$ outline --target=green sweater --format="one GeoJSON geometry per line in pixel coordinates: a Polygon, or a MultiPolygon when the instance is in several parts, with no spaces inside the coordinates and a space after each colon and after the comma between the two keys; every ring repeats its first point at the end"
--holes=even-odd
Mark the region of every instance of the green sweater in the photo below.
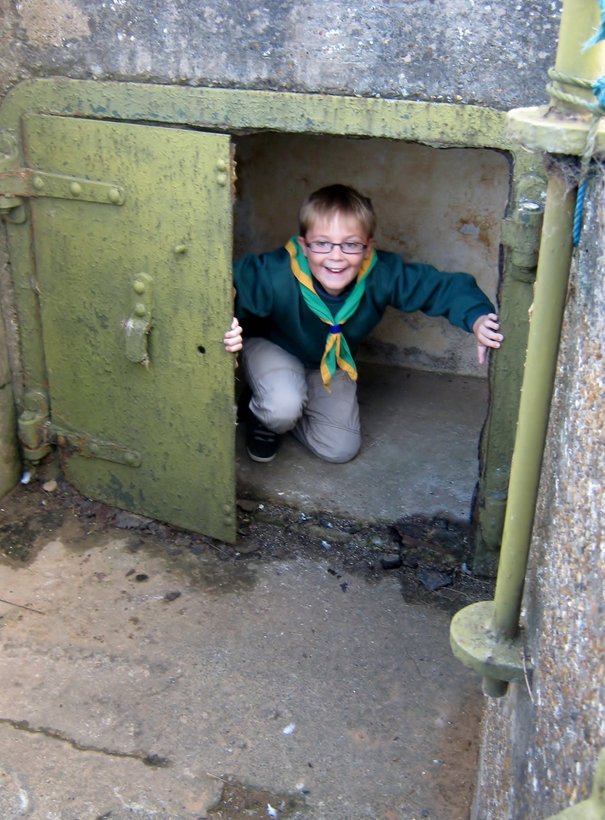
{"type": "MultiPolygon", "coordinates": [[[[474,323],[479,316],[495,312],[493,305],[470,274],[442,272],[427,264],[408,264],[394,253],[377,251],[377,263],[367,277],[365,292],[356,313],[343,325],[343,331],[353,356],[362,341],[379,322],[388,306],[407,312],[421,311],[430,316],[444,316],[454,325],[470,332],[474,323]]],[[[308,368],[318,368],[324,351],[326,340],[326,324],[311,312],[303,300],[298,282],[291,271],[290,258],[285,248],[264,254],[244,256],[234,264],[234,282],[236,289],[236,315],[245,328],[246,335],[257,335],[268,339],[297,357],[308,368]]],[[[335,316],[345,297],[331,297],[321,291],[316,282],[316,290],[335,316]]]]}

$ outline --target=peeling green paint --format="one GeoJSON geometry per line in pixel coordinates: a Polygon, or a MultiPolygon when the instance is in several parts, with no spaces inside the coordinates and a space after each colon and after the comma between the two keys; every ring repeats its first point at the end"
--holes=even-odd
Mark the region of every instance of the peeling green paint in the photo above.
{"type": "Polygon", "coordinates": [[[376,136],[413,141],[435,146],[488,147],[513,150],[513,143],[506,135],[506,114],[485,107],[323,95],[309,95],[281,92],[191,88],[125,83],[68,80],[30,80],[17,86],[9,94],[2,105],[2,118],[9,128],[16,127],[21,116],[29,111],[60,114],[78,117],[109,118],[134,122],[163,122],[217,129],[235,133],[276,130],[293,133],[314,133],[372,137],[376,136]]]}
{"type": "Polygon", "coordinates": [[[34,350],[23,337],[23,357],[27,368],[34,361],[37,379],[25,379],[26,396],[35,384],[47,384],[51,424],[46,428],[61,447],[63,469],[70,483],[93,498],[233,542],[236,522],[224,509],[234,510],[233,359],[222,347],[222,336],[231,319],[231,208],[229,190],[217,179],[229,162],[229,137],[184,130],[28,113],[23,117],[24,141],[31,166],[56,174],[78,174],[124,187],[124,204],[117,208],[100,201],[83,202],[77,197],[37,197],[27,202],[33,219],[14,228],[21,243],[32,227],[35,256],[13,257],[19,314],[37,338],[34,350]],[[144,320],[141,345],[134,344],[129,323],[144,320]],[[195,455],[195,444],[209,438],[213,442],[204,460],[195,455]],[[185,232],[192,237],[186,254],[173,253],[185,232]],[[43,359],[36,360],[37,345],[43,343],[43,359]],[[220,395],[213,390],[215,382],[225,385],[220,395]],[[163,481],[154,479],[164,469],[163,481]],[[199,356],[200,343],[207,352],[199,356]]]}
{"type": "MultiPolygon", "coordinates": [[[[5,130],[17,136],[22,118],[31,112],[90,119],[110,119],[133,123],[163,123],[209,129],[230,134],[269,131],[342,135],[358,137],[378,137],[422,143],[434,147],[486,147],[504,151],[511,159],[512,181],[509,213],[513,212],[526,193],[520,180],[532,178],[537,197],[542,179],[541,157],[518,151],[508,136],[506,114],[485,107],[394,100],[225,89],[188,88],[127,83],[63,80],[30,80],[12,89],[0,111],[0,122],[5,130]]],[[[475,512],[478,567],[492,569],[497,559],[515,427],[528,324],[527,311],[531,302],[531,283],[516,278],[510,252],[504,252],[500,293],[502,325],[507,342],[491,364],[491,407],[481,444],[482,464],[475,512]]],[[[37,298],[28,285],[33,270],[27,232],[8,225],[23,332],[24,384],[29,388],[46,386],[46,362],[40,334],[37,298]]]]}

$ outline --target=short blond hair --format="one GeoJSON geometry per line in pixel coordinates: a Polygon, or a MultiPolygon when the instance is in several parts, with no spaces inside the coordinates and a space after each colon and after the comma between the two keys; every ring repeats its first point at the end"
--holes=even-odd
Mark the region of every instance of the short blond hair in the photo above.
{"type": "Polygon", "coordinates": [[[351,216],[357,219],[369,239],[373,238],[376,227],[376,216],[370,199],[349,186],[334,184],[317,190],[308,196],[301,206],[299,213],[299,234],[304,238],[314,222],[320,218],[329,218],[337,213],[347,216],[351,216]]]}

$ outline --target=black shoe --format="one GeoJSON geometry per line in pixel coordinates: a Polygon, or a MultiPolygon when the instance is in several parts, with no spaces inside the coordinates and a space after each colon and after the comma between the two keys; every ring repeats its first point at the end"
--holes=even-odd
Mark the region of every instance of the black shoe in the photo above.
{"type": "Polygon", "coordinates": [[[250,412],[248,419],[246,444],[249,457],[254,461],[264,463],[273,461],[276,455],[279,445],[279,436],[275,433],[267,428],[250,412]]]}

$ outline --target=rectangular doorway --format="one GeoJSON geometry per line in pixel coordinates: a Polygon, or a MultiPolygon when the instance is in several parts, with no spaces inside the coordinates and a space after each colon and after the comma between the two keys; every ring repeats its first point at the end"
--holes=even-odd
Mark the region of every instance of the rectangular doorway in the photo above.
{"type": "MultiPolygon", "coordinates": [[[[276,461],[269,465],[251,463],[245,452],[244,429],[237,431],[237,472],[241,494],[383,523],[409,516],[437,516],[468,521],[479,472],[479,438],[488,412],[489,394],[487,367],[478,367],[473,337],[441,319],[389,311],[358,353],[359,389],[363,442],[360,454],[349,464],[335,465],[320,461],[287,435],[276,461]]],[[[298,207],[307,194],[323,185],[339,182],[353,186],[371,198],[378,217],[377,247],[398,253],[409,261],[427,262],[443,270],[470,272],[495,304],[500,278],[499,251],[501,225],[509,197],[509,161],[502,152],[487,149],[441,148],[392,140],[273,133],[242,136],[234,138],[237,174],[234,228],[234,256],[273,250],[297,232],[298,207]]]]}

